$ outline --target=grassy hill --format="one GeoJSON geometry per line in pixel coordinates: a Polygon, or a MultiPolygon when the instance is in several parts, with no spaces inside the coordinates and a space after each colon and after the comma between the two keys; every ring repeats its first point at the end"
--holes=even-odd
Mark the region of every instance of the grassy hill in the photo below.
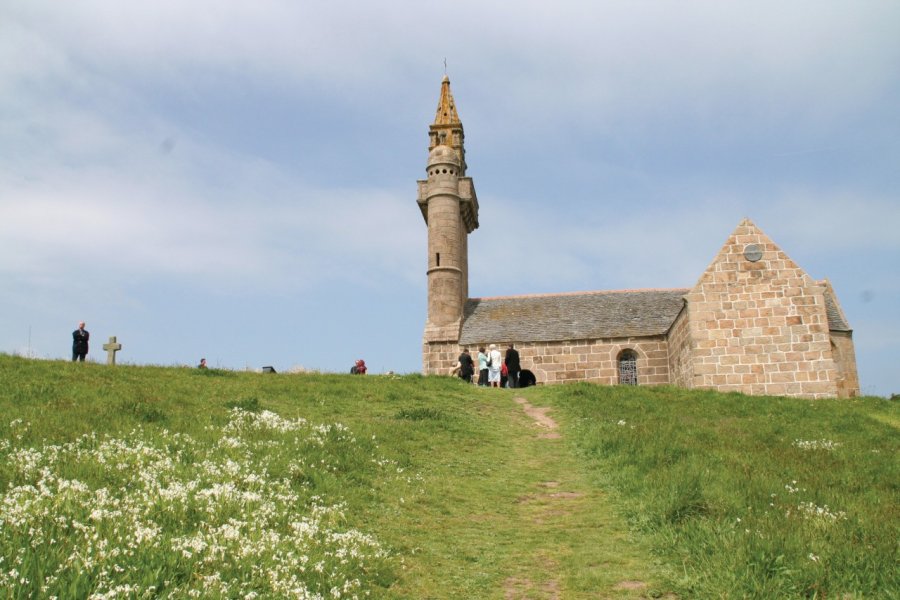
{"type": "Polygon", "coordinates": [[[0,598],[651,598],[897,598],[900,490],[897,403],[877,398],[837,401],[764,398],[660,388],[604,387],[586,384],[513,390],[477,389],[450,378],[410,376],[289,375],[32,361],[0,354],[0,598]]]}

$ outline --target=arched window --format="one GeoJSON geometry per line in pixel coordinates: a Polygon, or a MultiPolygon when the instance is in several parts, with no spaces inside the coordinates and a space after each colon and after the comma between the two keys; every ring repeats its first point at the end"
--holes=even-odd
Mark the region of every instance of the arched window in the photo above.
{"type": "Polygon", "coordinates": [[[619,353],[618,362],[618,376],[620,385],[637,385],[637,355],[633,350],[627,349],[619,353]]]}

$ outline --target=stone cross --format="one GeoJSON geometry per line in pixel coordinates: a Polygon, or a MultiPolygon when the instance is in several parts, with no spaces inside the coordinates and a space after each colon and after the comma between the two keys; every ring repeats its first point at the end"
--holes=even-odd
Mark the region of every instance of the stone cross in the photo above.
{"type": "Polygon", "coordinates": [[[115,353],[122,349],[122,344],[118,343],[117,342],[116,336],[110,336],[109,342],[103,345],[102,348],[107,351],[108,356],[107,359],[107,364],[115,366],[115,353]]]}

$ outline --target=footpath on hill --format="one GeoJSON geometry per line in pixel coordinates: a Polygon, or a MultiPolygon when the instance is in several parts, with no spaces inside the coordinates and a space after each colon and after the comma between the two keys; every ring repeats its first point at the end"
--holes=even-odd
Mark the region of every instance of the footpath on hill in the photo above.
{"type": "Polygon", "coordinates": [[[418,518],[409,526],[410,544],[422,540],[395,590],[405,598],[440,598],[465,597],[519,599],[641,598],[671,597],[660,592],[653,575],[657,571],[647,550],[631,536],[606,491],[586,477],[550,408],[533,406],[521,392],[483,390],[477,395],[484,404],[479,413],[492,434],[474,436],[470,447],[468,438],[456,435],[456,451],[443,459],[444,476],[427,496],[444,498],[444,504],[435,507],[429,501],[413,509],[418,518]]]}
{"type": "Polygon", "coordinates": [[[553,599],[576,596],[578,590],[572,590],[572,595],[563,595],[563,576],[567,577],[580,587],[594,588],[590,597],[645,597],[650,585],[646,578],[645,558],[624,529],[624,524],[615,517],[608,495],[588,484],[566,451],[559,425],[552,416],[550,407],[534,407],[524,397],[518,396],[513,399],[532,421],[536,443],[543,451],[533,465],[536,471],[546,475],[534,491],[521,499],[523,524],[532,529],[535,542],[530,567],[504,581],[504,598],[511,600],[522,598],[544,598],[553,599]],[[555,561],[547,561],[545,557],[554,550],[575,569],[568,573],[555,561]],[[557,540],[548,548],[542,548],[539,540],[557,540]]]}

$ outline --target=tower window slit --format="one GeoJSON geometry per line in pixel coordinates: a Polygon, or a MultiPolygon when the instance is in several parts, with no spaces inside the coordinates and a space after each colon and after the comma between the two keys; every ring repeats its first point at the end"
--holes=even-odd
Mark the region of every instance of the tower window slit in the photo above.
{"type": "Polygon", "coordinates": [[[440,266],[440,253],[436,253],[436,266],[440,266]]]}

